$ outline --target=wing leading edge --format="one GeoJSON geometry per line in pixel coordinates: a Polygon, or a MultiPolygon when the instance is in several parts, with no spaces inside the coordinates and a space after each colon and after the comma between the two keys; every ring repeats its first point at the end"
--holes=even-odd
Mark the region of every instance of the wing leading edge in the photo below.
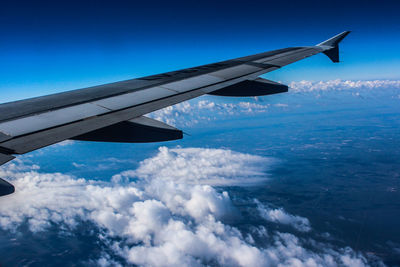
{"type": "Polygon", "coordinates": [[[319,53],[324,53],[334,62],[339,62],[339,43],[350,32],[346,31],[331,38],[315,46],[293,47],[276,50],[220,62],[176,71],[61,93],[2,104],[0,106],[0,165],[12,160],[15,154],[22,154],[68,139],[119,142],[149,142],[182,139],[182,132],[172,127],[145,117],[143,115],[180,102],[206,94],[211,94],[225,96],[255,96],[286,92],[287,86],[263,79],[258,76],[319,53]]]}

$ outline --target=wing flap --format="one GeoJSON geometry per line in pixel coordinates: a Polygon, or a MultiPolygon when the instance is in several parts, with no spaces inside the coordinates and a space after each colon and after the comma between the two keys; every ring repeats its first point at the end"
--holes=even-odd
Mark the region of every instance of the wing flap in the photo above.
{"type": "Polygon", "coordinates": [[[248,97],[268,95],[286,92],[288,91],[288,86],[272,81],[263,78],[259,78],[254,80],[246,80],[226,87],[209,93],[207,94],[214,95],[222,96],[243,97],[248,97]]]}
{"type": "Polygon", "coordinates": [[[0,133],[0,143],[10,139],[13,137],[8,135],[7,135],[1,132],[0,133]]]}
{"type": "Polygon", "coordinates": [[[137,118],[122,122],[96,130],[71,138],[73,140],[87,141],[110,142],[137,143],[142,143],[166,141],[181,139],[183,138],[183,132],[167,124],[144,116],[142,116],[137,118]]]}
{"type": "Polygon", "coordinates": [[[8,162],[9,161],[13,160],[15,157],[11,155],[0,153],[0,165],[2,165],[8,162]]]}

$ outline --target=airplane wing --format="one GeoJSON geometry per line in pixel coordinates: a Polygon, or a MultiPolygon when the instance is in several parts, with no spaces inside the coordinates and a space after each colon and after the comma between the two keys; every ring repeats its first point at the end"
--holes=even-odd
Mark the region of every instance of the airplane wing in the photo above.
{"type": "MultiPolygon", "coordinates": [[[[323,52],[334,62],[339,62],[339,43],[350,31],[345,31],[315,46],[293,47],[276,50],[206,65],[150,76],[81,89],[18,101],[0,104],[0,165],[14,159],[16,154],[22,154],[69,139],[91,141],[118,142],[154,142],[181,139],[183,136],[181,131],[163,123],[144,116],[145,114],[206,94],[225,96],[259,96],[287,92],[288,86],[257,77],[263,74],[308,57],[323,52]]],[[[8,186],[5,181],[0,180],[0,188],[8,186]]]]}

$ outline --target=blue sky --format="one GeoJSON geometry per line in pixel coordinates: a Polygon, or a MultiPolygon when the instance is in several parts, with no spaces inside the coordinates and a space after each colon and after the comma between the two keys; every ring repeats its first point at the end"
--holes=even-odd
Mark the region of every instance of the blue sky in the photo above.
{"type": "Polygon", "coordinates": [[[344,30],[353,30],[352,34],[343,42],[341,56],[344,64],[333,64],[322,54],[267,75],[272,79],[283,81],[346,79],[398,79],[400,66],[400,28],[397,15],[399,4],[395,1],[301,1],[253,1],[249,2],[237,1],[171,1],[166,2],[148,1],[139,4],[135,1],[55,1],[44,1],[34,2],[13,1],[8,3],[3,3],[0,12],[0,21],[3,25],[0,30],[0,91],[2,102],[105,83],[194,66],[284,47],[315,44],[344,30]]]}

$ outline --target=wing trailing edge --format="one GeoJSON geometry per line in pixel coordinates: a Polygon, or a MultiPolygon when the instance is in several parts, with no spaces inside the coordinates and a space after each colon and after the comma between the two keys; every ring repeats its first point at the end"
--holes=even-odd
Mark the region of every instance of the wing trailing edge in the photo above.
{"type": "Polygon", "coordinates": [[[288,91],[288,86],[272,81],[262,78],[258,78],[254,80],[246,80],[223,88],[209,93],[207,94],[220,96],[243,97],[248,97],[269,95],[274,94],[286,92],[288,91]]]}
{"type": "Polygon", "coordinates": [[[3,142],[8,140],[12,138],[12,136],[7,135],[1,132],[0,133],[0,142],[3,142]]]}
{"type": "Polygon", "coordinates": [[[87,141],[110,142],[137,143],[143,143],[167,141],[175,140],[183,138],[183,132],[167,124],[144,116],[142,116],[126,121],[125,121],[90,132],[71,138],[73,140],[87,141]]]}
{"type": "MultiPolygon", "coordinates": [[[[0,153],[0,165],[2,165],[8,162],[9,161],[13,160],[15,157],[9,154],[0,153]]],[[[1,146],[0,148],[1,150],[1,146]]]]}

